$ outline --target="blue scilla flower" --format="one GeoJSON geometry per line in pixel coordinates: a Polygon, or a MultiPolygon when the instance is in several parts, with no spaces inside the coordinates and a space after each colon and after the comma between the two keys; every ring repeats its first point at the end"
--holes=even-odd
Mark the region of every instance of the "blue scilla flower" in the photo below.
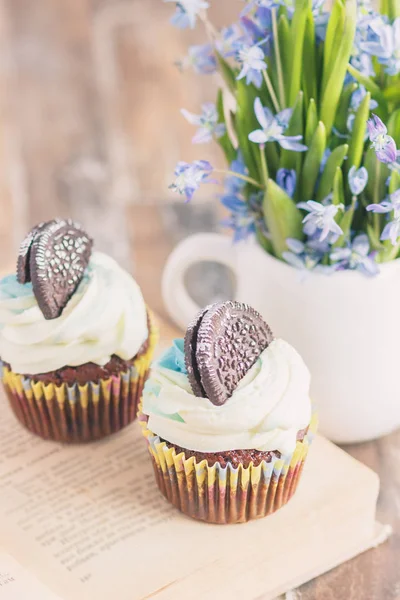
{"type": "Polygon", "coordinates": [[[269,48],[268,43],[270,36],[268,27],[266,27],[264,23],[260,24],[256,18],[252,19],[248,17],[243,17],[240,19],[240,23],[244,32],[244,37],[243,41],[246,40],[249,45],[256,45],[260,47],[263,51],[266,56],[269,52],[269,48]]]}
{"type": "Polygon", "coordinates": [[[343,210],[344,206],[341,204],[337,205],[331,204],[323,204],[311,200],[306,202],[300,202],[297,207],[307,211],[308,213],[303,220],[304,225],[303,229],[304,233],[308,236],[314,237],[321,242],[325,240],[333,244],[343,232],[341,228],[335,220],[335,218],[339,210],[343,210]]]}
{"type": "Polygon", "coordinates": [[[183,70],[191,67],[198,74],[214,74],[217,70],[217,61],[211,44],[206,44],[190,46],[188,50],[188,55],[183,59],[177,62],[178,67],[183,70]]]}
{"type": "Polygon", "coordinates": [[[241,66],[241,70],[237,78],[238,80],[246,78],[246,83],[249,84],[253,83],[257,88],[260,88],[262,83],[262,71],[266,69],[267,65],[265,61],[265,54],[258,44],[250,45],[244,41],[240,40],[235,43],[235,58],[241,66]]]}
{"type": "Polygon", "coordinates": [[[366,168],[362,167],[358,169],[354,166],[352,166],[348,174],[349,187],[353,195],[356,196],[360,195],[364,190],[368,182],[368,172],[366,168]]]}
{"type": "Polygon", "coordinates": [[[188,27],[194,28],[196,23],[197,17],[201,11],[206,10],[209,6],[209,2],[202,0],[164,0],[164,2],[175,2],[176,6],[176,11],[171,20],[172,24],[181,29],[184,29],[188,27]]]}
{"type": "Polygon", "coordinates": [[[397,75],[400,71],[400,16],[391,24],[386,22],[382,19],[376,20],[369,25],[376,38],[361,43],[361,47],[364,51],[378,59],[378,62],[386,66],[386,73],[393,76],[397,75]]]}
{"type": "Polygon", "coordinates": [[[371,204],[367,206],[367,211],[369,211],[380,214],[387,213],[393,213],[393,219],[386,224],[381,235],[381,240],[390,240],[393,246],[396,244],[400,234],[400,189],[398,189],[387,198],[379,204],[371,204]]]}
{"type": "MultiPolygon", "coordinates": [[[[363,85],[359,85],[359,86],[353,93],[351,97],[350,107],[352,111],[356,112],[360,106],[364,98],[367,93],[366,89],[363,85]]],[[[378,104],[375,100],[371,98],[369,107],[371,111],[376,108],[378,104]]]]}
{"type": "Polygon", "coordinates": [[[243,32],[237,23],[236,23],[222,29],[219,37],[216,39],[215,44],[217,50],[220,55],[225,58],[228,58],[234,55],[237,42],[243,38],[243,32]]]}
{"type": "Polygon", "coordinates": [[[398,155],[396,144],[394,139],[388,135],[387,128],[379,117],[373,114],[372,118],[368,120],[367,124],[369,137],[371,142],[371,145],[375,150],[378,160],[386,164],[395,163],[398,155]]]}
{"type": "Polygon", "coordinates": [[[372,9],[370,3],[360,0],[358,4],[358,14],[355,37],[355,43],[350,61],[351,65],[367,77],[374,77],[375,73],[371,55],[364,49],[364,44],[377,41],[378,37],[375,32],[372,26],[382,22],[382,17],[372,9]]]}
{"type": "Polygon", "coordinates": [[[325,41],[326,35],[327,27],[329,20],[330,12],[321,12],[315,16],[314,20],[315,24],[315,30],[316,38],[318,42],[325,41]]]}
{"type": "Polygon", "coordinates": [[[320,163],[320,172],[321,174],[324,170],[329,157],[332,153],[332,150],[328,148],[326,148],[323,155],[322,159],[320,163]]]}
{"type": "Polygon", "coordinates": [[[312,239],[307,241],[305,243],[297,239],[287,238],[286,243],[288,250],[282,253],[282,255],[285,261],[292,266],[303,271],[309,271],[313,270],[320,271],[329,272],[332,270],[327,266],[320,265],[324,258],[328,254],[330,246],[326,241],[322,243],[317,240],[312,239]]]}
{"type": "MultiPolygon", "coordinates": [[[[295,7],[295,0],[251,0],[249,3],[248,11],[256,7],[262,7],[270,9],[276,9],[280,7],[285,7],[288,11],[290,16],[293,14],[295,7]]],[[[312,10],[314,16],[319,13],[324,4],[325,0],[312,0],[311,6],[312,10]]]]}
{"type": "Polygon", "coordinates": [[[295,169],[289,169],[281,168],[277,171],[276,180],[278,185],[291,197],[293,197],[296,187],[296,181],[297,177],[295,169]]]}
{"type": "Polygon", "coordinates": [[[292,113],[292,109],[286,109],[274,116],[272,112],[267,108],[263,107],[260,98],[256,98],[254,104],[254,111],[261,128],[250,133],[248,137],[250,141],[260,144],[264,144],[268,142],[278,142],[282,148],[294,151],[306,151],[308,147],[300,143],[302,139],[302,135],[290,136],[285,136],[284,133],[288,126],[292,113]]]}
{"type": "Polygon", "coordinates": [[[222,203],[232,214],[226,219],[221,222],[223,226],[231,228],[234,232],[234,236],[233,239],[235,243],[246,239],[256,231],[255,224],[255,216],[248,204],[238,196],[232,195],[225,195],[220,198],[222,203]]]}
{"type": "Polygon", "coordinates": [[[181,194],[186,196],[186,201],[190,201],[194,193],[200,186],[203,183],[211,183],[210,175],[214,169],[209,162],[204,160],[198,160],[191,163],[187,163],[181,160],[176,167],[174,172],[176,179],[169,187],[173,190],[181,194]]]}
{"type": "Polygon", "coordinates": [[[370,246],[367,234],[360,234],[354,238],[353,242],[342,248],[335,248],[330,254],[330,258],[334,265],[335,270],[357,270],[368,276],[374,276],[378,274],[379,268],[375,260],[376,252],[370,252],[370,246]]]}
{"type": "MultiPolygon", "coordinates": [[[[365,52],[358,51],[357,49],[352,56],[350,62],[352,66],[362,73],[361,74],[367,77],[375,77],[375,72],[372,60],[370,55],[365,52]]],[[[348,80],[355,81],[350,75],[346,79],[346,83],[348,80]]]]}
{"type": "MultiPolygon", "coordinates": [[[[225,193],[232,195],[235,195],[242,191],[246,184],[244,180],[233,175],[225,177],[224,185],[225,193]]],[[[238,152],[237,158],[231,162],[230,167],[230,171],[242,175],[248,175],[248,170],[245,164],[241,153],[238,152]]]]}
{"type": "Polygon", "coordinates": [[[202,111],[200,115],[198,115],[191,113],[185,109],[181,109],[181,112],[188,122],[199,127],[195,135],[192,140],[193,143],[206,143],[211,141],[214,137],[218,139],[224,134],[226,129],[224,123],[218,123],[218,113],[215,104],[211,103],[204,103],[202,106],[202,111]]]}
{"type": "Polygon", "coordinates": [[[260,7],[264,8],[268,8],[270,10],[274,8],[279,8],[282,4],[281,0],[249,0],[251,1],[247,2],[246,6],[243,10],[242,14],[246,14],[251,11],[255,9],[256,10],[260,7]]]}

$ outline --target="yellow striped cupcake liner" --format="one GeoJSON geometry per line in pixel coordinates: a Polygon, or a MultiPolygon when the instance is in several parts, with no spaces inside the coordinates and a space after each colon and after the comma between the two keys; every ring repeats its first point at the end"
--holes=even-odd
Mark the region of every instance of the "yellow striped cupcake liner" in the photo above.
{"type": "Polygon", "coordinates": [[[75,384],[71,386],[64,383],[60,386],[38,382],[34,382],[31,378],[15,373],[0,362],[0,376],[12,409],[17,418],[27,429],[45,439],[63,442],[88,442],[99,439],[118,431],[133,421],[136,417],[143,389],[158,340],[158,332],[153,316],[149,315],[150,326],[148,347],[144,353],[137,357],[127,371],[98,382],[89,382],[84,385],[75,384]]]}
{"type": "Polygon", "coordinates": [[[307,433],[303,441],[298,441],[292,455],[278,457],[274,455],[270,462],[263,461],[255,467],[252,463],[247,467],[234,467],[230,464],[223,468],[218,462],[210,467],[205,459],[197,463],[195,457],[186,458],[183,452],[177,454],[174,447],[170,447],[147,428],[147,417],[141,412],[140,407],[138,417],[144,435],[147,440],[157,483],[163,495],[183,513],[193,518],[216,524],[240,523],[266,516],[274,512],[287,503],[296,491],[309,448],[317,428],[317,416],[314,414],[307,433]]]}

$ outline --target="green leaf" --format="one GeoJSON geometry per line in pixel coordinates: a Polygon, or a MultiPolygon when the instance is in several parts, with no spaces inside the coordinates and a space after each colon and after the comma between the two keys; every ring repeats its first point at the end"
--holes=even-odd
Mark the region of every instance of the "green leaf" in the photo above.
{"type": "MultiPolygon", "coordinates": [[[[280,43],[280,47],[282,63],[283,73],[288,75],[290,67],[290,60],[292,48],[292,42],[291,38],[290,27],[288,19],[285,15],[281,15],[278,22],[278,32],[280,43]]],[[[289,85],[290,79],[287,77],[285,77],[285,87],[286,95],[288,98],[289,92],[289,85]]]]}
{"type": "Polygon", "coordinates": [[[276,89],[282,109],[286,107],[286,90],[284,78],[284,73],[282,55],[282,41],[279,36],[278,21],[277,12],[275,8],[272,8],[271,14],[272,22],[273,45],[274,53],[274,71],[276,74],[276,89]]]}
{"type": "Polygon", "coordinates": [[[305,143],[308,147],[310,145],[315,132],[318,125],[318,118],[316,104],[314,99],[312,98],[309,103],[308,107],[306,123],[305,143]]]}
{"type": "Polygon", "coordinates": [[[308,13],[311,6],[311,0],[295,0],[295,9],[291,25],[292,50],[291,53],[291,68],[288,74],[290,81],[289,106],[293,106],[300,90],[301,81],[301,77],[303,69],[303,50],[304,38],[308,13]]]}
{"type": "Polygon", "coordinates": [[[224,58],[217,52],[214,54],[216,55],[217,63],[221,72],[223,78],[228,87],[232,93],[235,93],[236,87],[237,82],[234,70],[232,68],[224,58]]]}
{"type": "Polygon", "coordinates": [[[355,209],[356,203],[354,200],[351,205],[347,209],[338,220],[338,223],[341,228],[343,233],[333,245],[335,247],[343,247],[349,239],[350,235],[351,228],[354,216],[355,209]]]}
{"type": "Polygon", "coordinates": [[[383,95],[385,99],[387,102],[391,102],[397,104],[400,102],[400,85],[396,84],[397,85],[387,87],[387,88],[383,90],[383,95]]]}
{"type": "Polygon", "coordinates": [[[345,205],[344,187],[343,178],[343,174],[341,168],[337,167],[334,179],[333,186],[333,196],[332,203],[336,205],[341,205],[339,204],[345,205]]]}
{"type": "Polygon", "coordinates": [[[285,16],[288,20],[289,18],[289,14],[288,9],[286,5],[280,5],[278,11],[278,17],[285,16]]]}
{"type": "Polygon", "coordinates": [[[378,263],[382,263],[391,261],[397,258],[399,253],[400,242],[398,242],[393,246],[390,240],[385,240],[382,245],[383,245],[383,249],[378,253],[376,260],[378,263]]]}
{"type": "Polygon", "coordinates": [[[326,132],[324,122],[320,121],[314,134],[310,147],[306,154],[302,171],[301,184],[301,200],[306,201],[314,198],[314,189],[320,170],[320,166],[326,147],[326,132]]]}
{"type": "MultiPolygon", "coordinates": [[[[400,108],[392,113],[389,120],[387,124],[388,130],[389,135],[393,137],[397,145],[400,146],[400,108]]],[[[400,84],[399,87],[400,89],[400,84]]]]}
{"type": "Polygon", "coordinates": [[[303,68],[302,79],[302,85],[305,97],[305,104],[308,105],[310,100],[313,99],[317,100],[317,83],[318,79],[317,70],[316,44],[314,18],[310,9],[307,19],[304,40],[303,51],[305,68],[303,68]]]}
{"type": "Polygon", "coordinates": [[[388,0],[381,0],[380,3],[380,13],[383,15],[388,15],[389,13],[388,0]]]}
{"type": "Polygon", "coordinates": [[[265,236],[262,230],[259,225],[256,225],[256,237],[257,241],[262,248],[269,254],[273,254],[273,247],[271,241],[267,238],[265,236]]]}
{"type": "Polygon", "coordinates": [[[320,82],[322,82],[323,69],[324,49],[324,44],[320,43],[321,44],[318,44],[316,49],[317,73],[317,80],[318,84],[319,92],[321,92],[321,89],[320,82]]]}
{"type": "MultiPolygon", "coordinates": [[[[279,103],[278,86],[278,77],[275,58],[272,53],[271,56],[267,57],[266,60],[268,66],[267,71],[268,76],[271,82],[272,88],[278,103],[279,103]]],[[[275,113],[277,110],[272,99],[270,90],[266,84],[264,79],[262,86],[262,90],[265,85],[265,90],[267,90],[268,96],[268,100],[272,109],[275,113]]],[[[264,102],[264,94],[262,94],[263,102],[265,106],[267,102],[264,102]]]]}
{"type": "Polygon", "coordinates": [[[371,224],[367,224],[367,232],[370,243],[371,249],[376,250],[381,250],[383,246],[380,240],[380,234],[377,234],[377,233],[371,224]]]}
{"type": "Polygon", "coordinates": [[[359,71],[352,66],[348,64],[348,71],[359,83],[365,87],[368,92],[370,92],[372,98],[377,101],[385,116],[387,115],[387,104],[384,95],[379,87],[371,78],[364,75],[359,71]]]}
{"type": "Polygon", "coordinates": [[[371,96],[369,92],[367,92],[358,109],[354,122],[349,144],[348,160],[347,165],[349,170],[353,165],[358,169],[360,166],[363,155],[365,144],[365,138],[367,126],[367,122],[370,112],[370,102],[371,96]]]}
{"type": "Polygon", "coordinates": [[[324,53],[323,76],[321,89],[322,93],[324,91],[330,74],[331,74],[336,59],[338,44],[338,40],[341,40],[343,35],[345,20],[345,9],[342,0],[336,0],[333,5],[330,17],[328,22],[324,46],[324,53]]]}
{"type": "Polygon", "coordinates": [[[384,198],[386,194],[386,182],[390,172],[387,166],[376,159],[375,149],[369,148],[366,153],[364,161],[364,165],[367,169],[369,174],[368,182],[365,191],[368,203],[380,203],[384,198]]]}
{"type": "Polygon", "coordinates": [[[279,167],[279,155],[276,143],[270,143],[265,144],[265,152],[267,163],[268,171],[271,177],[275,177],[277,171],[279,167]]]}
{"type": "Polygon", "coordinates": [[[263,210],[266,225],[271,236],[271,240],[274,252],[277,257],[281,258],[283,253],[287,248],[286,239],[291,238],[302,239],[303,235],[302,230],[302,215],[295,203],[286,193],[283,189],[278,186],[272,179],[269,179],[263,202],[263,210]]]}
{"type": "Polygon", "coordinates": [[[249,132],[259,128],[259,125],[254,113],[254,101],[259,92],[251,85],[247,85],[244,80],[238,80],[236,96],[237,104],[237,110],[235,118],[236,130],[240,149],[243,155],[244,161],[249,171],[250,176],[259,182],[260,178],[260,163],[259,146],[248,139],[249,132]]]}
{"type": "Polygon", "coordinates": [[[341,166],[348,152],[348,144],[344,144],[339,146],[332,152],[328,158],[318,186],[316,199],[319,203],[330,194],[333,189],[333,183],[337,168],[341,166]]]}
{"type": "Polygon", "coordinates": [[[351,99],[352,94],[358,87],[357,83],[353,82],[345,86],[342,92],[336,116],[335,123],[335,128],[339,133],[343,134],[347,134],[347,122],[349,114],[349,110],[351,99]]]}
{"type": "Polygon", "coordinates": [[[322,97],[320,116],[325,125],[327,136],[331,131],[334,122],[347,69],[349,60],[353,49],[357,18],[357,0],[347,0],[346,5],[346,13],[343,34],[336,52],[336,57],[325,88],[323,92],[322,97]]]}
{"type": "MultiPolygon", "coordinates": [[[[303,111],[303,100],[304,96],[300,90],[293,111],[292,116],[285,134],[289,136],[296,135],[303,135],[304,122],[303,111]]],[[[300,170],[302,158],[300,153],[288,150],[282,150],[281,155],[280,168],[295,169],[298,175],[300,170]]]]}
{"type": "Polygon", "coordinates": [[[387,0],[387,11],[386,13],[391,21],[393,21],[398,17],[400,17],[400,5],[399,0],[387,0]]]}
{"type": "MultiPolygon", "coordinates": [[[[223,151],[226,159],[229,165],[236,157],[236,151],[232,144],[227,132],[225,134],[217,139],[218,144],[219,144],[223,151]]],[[[218,118],[218,122],[226,124],[225,119],[223,103],[223,94],[221,88],[218,91],[216,107],[217,107],[218,118]]]]}
{"type": "Polygon", "coordinates": [[[391,175],[389,187],[389,193],[391,194],[400,189],[400,173],[396,171],[393,171],[391,175]]]}

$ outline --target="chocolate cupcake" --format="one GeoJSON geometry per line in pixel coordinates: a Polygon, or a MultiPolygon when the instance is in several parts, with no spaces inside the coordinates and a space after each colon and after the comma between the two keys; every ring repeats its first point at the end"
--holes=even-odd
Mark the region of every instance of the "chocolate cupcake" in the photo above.
{"type": "Polygon", "coordinates": [[[139,287],[132,277],[111,258],[99,252],[92,252],[92,240],[79,225],[69,220],[55,219],[34,228],[21,245],[16,272],[0,280],[0,375],[13,411],[19,420],[32,432],[44,438],[65,442],[88,442],[115,432],[134,420],[156,342],[157,334],[151,315],[145,304],[139,287]]]}
{"type": "Polygon", "coordinates": [[[212,523],[237,523],[266,516],[283,506],[293,495],[297,487],[309,446],[315,431],[316,419],[312,414],[309,395],[310,377],[308,370],[298,353],[285,341],[274,338],[272,332],[258,313],[247,305],[235,301],[210,306],[203,310],[188,328],[185,339],[175,340],[172,347],[153,365],[152,372],[144,387],[143,402],[139,417],[152,460],[158,486],[165,497],[186,515],[212,523]]]}

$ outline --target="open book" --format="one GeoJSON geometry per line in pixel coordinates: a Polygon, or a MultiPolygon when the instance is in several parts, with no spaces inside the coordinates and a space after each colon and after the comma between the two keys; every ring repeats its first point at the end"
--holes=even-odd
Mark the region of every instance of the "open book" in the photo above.
{"type": "Polygon", "coordinates": [[[42,440],[25,431],[12,415],[2,391],[0,399],[0,600],[107,600],[178,599],[271,598],[319,574],[372,545],[375,533],[375,507],[378,490],[378,478],[374,473],[325,440],[317,437],[312,447],[298,492],[288,505],[273,515],[247,524],[222,526],[202,524],[183,516],[162,497],[155,484],[146,446],[137,423],[104,441],[82,446],[64,446],[42,440]]]}

